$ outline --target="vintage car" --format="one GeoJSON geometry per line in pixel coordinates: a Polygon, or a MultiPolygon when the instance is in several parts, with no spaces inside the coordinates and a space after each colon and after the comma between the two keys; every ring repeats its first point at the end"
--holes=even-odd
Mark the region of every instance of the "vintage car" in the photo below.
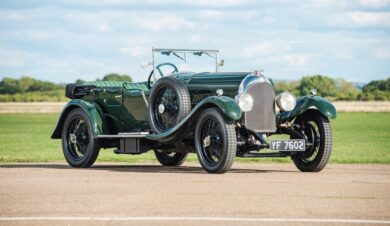
{"type": "Polygon", "coordinates": [[[323,169],[328,162],[332,149],[332,133],[329,119],[336,119],[336,109],[329,101],[314,94],[297,98],[291,93],[286,91],[276,95],[271,81],[259,71],[249,72],[219,72],[219,68],[223,65],[223,60],[218,61],[218,50],[164,49],[152,49],[153,61],[144,65],[152,67],[148,80],[144,82],[95,81],[78,84],[67,84],[66,89],[66,96],[71,99],[62,111],[57,125],[52,135],[52,139],[62,139],[62,147],[65,158],[71,167],[90,167],[95,161],[101,148],[114,148],[116,154],[141,154],[153,150],[158,161],[165,166],[178,166],[184,162],[188,153],[196,152],[200,163],[208,173],[224,173],[230,169],[235,157],[290,157],[299,170],[305,172],[317,172],[323,169]],[[215,72],[181,72],[176,65],[170,62],[157,63],[156,55],[165,55],[185,61],[190,56],[205,57],[215,63],[215,72]],[[273,139],[269,136],[285,134],[284,139],[273,139]],[[163,67],[170,68],[169,73],[164,72],[163,67]]]}

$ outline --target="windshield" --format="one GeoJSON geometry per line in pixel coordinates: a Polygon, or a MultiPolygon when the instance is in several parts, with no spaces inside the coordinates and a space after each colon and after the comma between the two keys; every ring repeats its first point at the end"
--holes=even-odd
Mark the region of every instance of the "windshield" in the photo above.
{"type": "Polygon", "coordinates": [[[218,58],[219,50],[191,49],[157,49],[153,48],[152,53],[153,51],[153,68],[162,63],[166,63],[167,62],[172,63],[177,66],[179,72],[190,71],[194,72],[207,71],[214,71],[219,72],[220,63],[218,62],[218,58]]]}

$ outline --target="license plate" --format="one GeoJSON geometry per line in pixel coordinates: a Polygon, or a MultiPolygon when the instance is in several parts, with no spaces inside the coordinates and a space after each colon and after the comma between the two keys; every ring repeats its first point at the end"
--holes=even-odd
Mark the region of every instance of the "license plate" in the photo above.
{"type": "Polygon", "coordinates": [[[281,151],[285,151],[289,152],[289,151],[293,152],[300,151],[305,151],[305,140],[303,139],[292,139],[288,140],[271,140],[270,143],[270,149],[273,150],[281,151]]]}

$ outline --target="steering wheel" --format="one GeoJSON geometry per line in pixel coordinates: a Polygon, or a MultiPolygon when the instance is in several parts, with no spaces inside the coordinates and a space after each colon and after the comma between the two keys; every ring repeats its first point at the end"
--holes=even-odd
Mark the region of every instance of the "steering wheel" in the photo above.
{"type": "MultiPolygon", "coordinates": [[[[165,76],[161,70],[160,68],[163,66],[169,66],[173,68],[173,70],[170,74],[176,73],[178,72],[178,68],[172,63],[165,62],[167,63],[163,63],[159,64],[155,67],[159,73],[161,78],[162,77],[165,76]]],[[[148,79],[148,83],[147,83],[149,90],[151,87],[151,79],[154,73],[154,70],[152,70],[149,75],[148,79]]]]}

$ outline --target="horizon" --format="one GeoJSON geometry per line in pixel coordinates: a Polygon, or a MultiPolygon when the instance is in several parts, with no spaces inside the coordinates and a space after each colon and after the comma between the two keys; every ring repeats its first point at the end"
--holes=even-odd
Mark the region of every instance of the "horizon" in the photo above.
{"type": "MultiPolygon", "coordinates": [[[[83,80],[82,78],[76,79],[75,81],[65,82],[59,82],[50,80],[42,79],[31,76],[17,76],[13,77],[7,76],[0,76],[0,81],[4,78],[20,79],[24,77],[26,77],[39,80],[40,81],[47,82],[51,82],[58,85],[65,85],[70,83],[74,83],[77,80],[83,80]]],[[[294,82],[299,82],[303,77],[307,77],[316,76],[318,75],[332,78],[335,82],[338,79],[342,79],[344,78],[338,77],[331,77],[326,75],[314,74],[312,75],[306,75],[296,79],[274,79],[270,77],[265,75],[267,78],[271,79],[275,82],[289,82],[287,83],[294,82]]],[[[344,80],[350,83],[356,87],[358,88],[358,86],[362,85],[366,85],[371,82],[374,81],[385,80],[390,78],[390,76],[387,78],[375,80],[370,80],[367,82],[352,81],[344,79],[344,80]]],[[[132,76],[128,74],[120,74],[113,72],[100,76],[96,77],[95,81],[96,80],[102,80],[104,76],[110,74],[127,75],[131,78],[133,82],[136,82],[132,76]]],[[[93,81],[95,80],[84,80],[85,82],[93,81]]],[[[204,72],[199,72],[202,73],[204,72]]]]}
{"type": "MultiPolygon", "coordinates": [[[[5,77],[18,78],[25,76],[58,83],[70,83],[77,79],[94,80],[110,73],[128,74],[136,81],[145,81],[150,70],[141,69],[141,63],[151,61],[151,47],[205,49],[220,49],[220,59],[225,59],[225,65],[220,71],[250,71],[261,68],[265,75],[275,80],[300,80],[303,76],[319,74],[342,79],[355,83],[367,83],[373,80],[382,80],[390,77],[390,0],[365,0],[355,1],[341,0],[305,0],[298,3],[281,0],[275,2],[246,0],[209,1],[205,0],[194,1],[186,0],[176,1],[148,0],[141,3],[130,0],[120,0],[116,1],[104,0],[98,2],[66,0],[62,1],[30,0],[19,2],[5,0],[0,3],[0,79],[5,77]]],[[[206,67],[199,67],[200,71],[206,67]]]]}

